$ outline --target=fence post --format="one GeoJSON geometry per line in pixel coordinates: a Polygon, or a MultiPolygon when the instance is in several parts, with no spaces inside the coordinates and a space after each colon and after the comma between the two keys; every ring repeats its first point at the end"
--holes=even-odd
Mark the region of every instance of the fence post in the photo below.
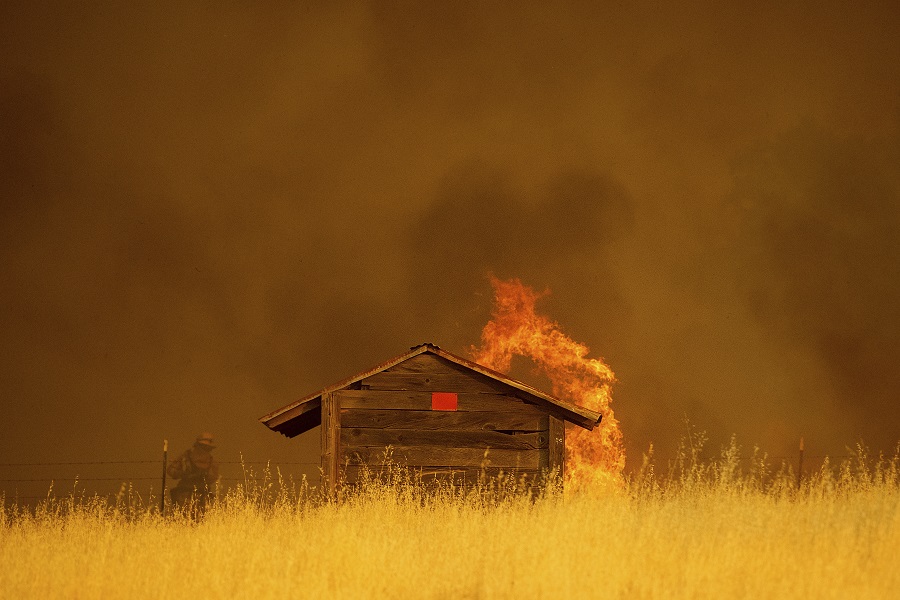
{"type": "Polygon", "coordinates": [[[801,487],[803,467],[804,447],[804,440],[801,436],[799,444],[799,458],[798,462],[797,485],[798,491],[801,487]]]}
{"type": "Polygon", "coordinates": [[[166,487],[167,455],[168,443],[167,439],[164,439],[163,448],[162,478],[162,485],[160,499],[160,512],[161,516],[165,516],[165,501],[167,492],[166,487]]]}

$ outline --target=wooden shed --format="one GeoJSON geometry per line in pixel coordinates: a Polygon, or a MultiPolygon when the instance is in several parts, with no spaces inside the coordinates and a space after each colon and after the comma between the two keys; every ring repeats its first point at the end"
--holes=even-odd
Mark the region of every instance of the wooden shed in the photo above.
{"type": "Polygon", "coordinates": [[[553,470],[562,475],[565,444],[565,421],[590,430],[600,423],[601,415],[553,396],[503,374],[450,353],[432,344],[422,344],[380,365],[281,408],[259,419],[266,426],[290,438],[321,425],[323,485],[332,493],[339,481],[356,483],[363,465],[376,472],[383,467],[386,448],[390,445],[392,460],[420,472],[423,478],[452,477],[461,482],[476,482],[482,473],[492,476],[502,472],[537,480],[553,470]]]}

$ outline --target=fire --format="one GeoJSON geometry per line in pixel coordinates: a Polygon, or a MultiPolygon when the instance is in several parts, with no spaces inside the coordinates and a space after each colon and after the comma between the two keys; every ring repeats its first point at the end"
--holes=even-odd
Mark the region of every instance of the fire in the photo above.
{"type": "Polygon", "coordinates": [[[526,357],[532,360],[537,369],[549,377],[554,395],[602,414],[601,424],[593,432],[577,427],[566,428],[565,484],[569,487],[578,487],[586,484],[618,481],[624,467],[625,457],[621,430],[611,408],[611,386],[615,379],[614,373],[602,359],[588,358],[589,348],[565,335],[557,324],[535,310],[536,301],[550,292],[537,293],[517,279],[501,280],[491,276],[495,296],[491,319],[482,330],[480,347],[472,349],[474,361],[501,372],[509,372],[513,355],[526,357]]]}

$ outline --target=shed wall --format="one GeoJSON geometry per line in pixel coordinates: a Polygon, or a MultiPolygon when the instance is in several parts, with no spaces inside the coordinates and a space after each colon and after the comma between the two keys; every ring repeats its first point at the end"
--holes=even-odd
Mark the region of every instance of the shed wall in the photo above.
{"type": "Polygon", "coordinates": [[[361,381],[358,389],[333,392],[334,406],[339,414],[332,421],[338,432],[332,444],[346,483],[357,483],[363,467],[377,474],[382,470],[387,460],[413,468],[424,480],[450,477],[459,482],[477,482],[482,473],[490,477],[502,472],[536,479],[551,466],[551,455],[556,453],[558,445],[551,450],[551,418],[547,412],[512,395],[508,387],[497,381],[466,369],[432,354],[421,354],[361,381]],[[457,411],[432,410],[432,391],[457,393],[457,411]]]}

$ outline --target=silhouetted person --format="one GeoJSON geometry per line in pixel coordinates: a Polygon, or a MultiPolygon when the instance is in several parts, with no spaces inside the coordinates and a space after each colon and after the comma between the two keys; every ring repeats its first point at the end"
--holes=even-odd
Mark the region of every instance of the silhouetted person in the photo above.
{"type": "Polygon", "coordinates": [[[210,452],[215,448],[212,434],[205,432],[198,436],[193,446],[177,458],[168,463],[167,472],[170,477],[180,480],[176,487],[171,489],[171,497],[174,507],[179,508],[189,506],[194,516],[198,517],[204,512],[219,475],[219,466],[210,452]]]}

